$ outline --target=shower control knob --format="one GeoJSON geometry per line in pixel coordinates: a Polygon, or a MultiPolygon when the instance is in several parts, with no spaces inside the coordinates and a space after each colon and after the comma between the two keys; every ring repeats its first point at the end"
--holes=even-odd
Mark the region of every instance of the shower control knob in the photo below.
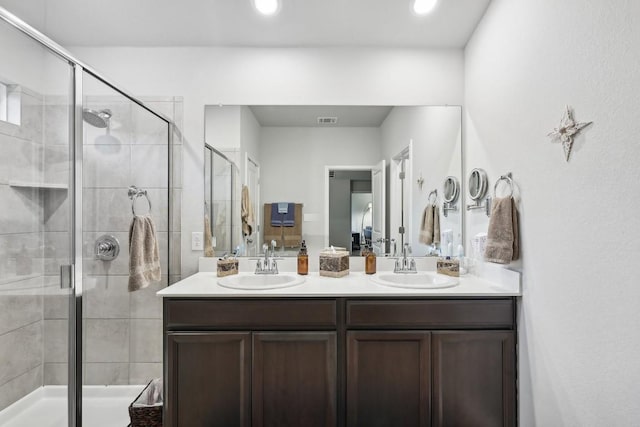
{"type": "Polygon", "coordinates": [[[120,250],[120,246],[119,242],[115,236],[111,235],[102,235],[96,240],[94,249],[95,258],[104,261],[111,261],[115,259],[118,255],[120,250]]]}

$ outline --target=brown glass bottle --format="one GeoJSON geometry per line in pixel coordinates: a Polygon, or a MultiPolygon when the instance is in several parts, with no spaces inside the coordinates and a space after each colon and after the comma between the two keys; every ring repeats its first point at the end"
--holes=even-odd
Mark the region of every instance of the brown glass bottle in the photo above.
{"type": "Polygon", "coordinates": [[[299,253],[297,257],[297,273],[301,275],[308,275],[308,257],[306,245],[305,241],[302,241],[301,247],[299,253]]]}
{"type": "Polygon", "coordinates": [[[365,273],[368,274],[375,274],[376,272],[376,256],[372,248],[371,249],[370,247],[365,256],[365,273]]]}

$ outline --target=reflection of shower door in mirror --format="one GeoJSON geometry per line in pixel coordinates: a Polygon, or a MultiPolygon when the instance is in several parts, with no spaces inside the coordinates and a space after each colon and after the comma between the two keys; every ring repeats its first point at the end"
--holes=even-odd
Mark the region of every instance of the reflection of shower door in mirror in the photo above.
{"type": "Polygon", "coordinates": [[[254,214],[254,226],[252,235],[245,238],[245,246],[246,244],[245,254],[251,256],[257,256],[261,245],[261,225],[261,215],[263,210],[260,207],[260,167],[258,163],[253,160],[246,153],[245,158],[245,183],[248,187],[254,214]]]}
{"type": "MultiPolygon", "coordinates": [[[[400,251],[404,244],[411,241],[410,233],[412,229],[412,215],[411,211],[412,201],[412,195],[411,186],[414,181],[412,174],[410,158],[412,150],[412,142],[406,147],[402,151],[392,158],[390,165],[389,208],[389,239],[395,239],[396,256],[400,251]]],[[[394,245],[390,245],[389,252],[393,252],[394,245]]]]}
{"type": "Polygon", "coordinates": [[[385,176],[385,171],[386,163],[383,159],[379,164],[374,167],[371,172],[372,176],[372,205],[373,209],[372,214],[372,244],[375,254],[382,255],[386,252],[385,237],[386,239],[385,226],[385,216],[386,200],[385,187],[386,183],[385,176]]]}

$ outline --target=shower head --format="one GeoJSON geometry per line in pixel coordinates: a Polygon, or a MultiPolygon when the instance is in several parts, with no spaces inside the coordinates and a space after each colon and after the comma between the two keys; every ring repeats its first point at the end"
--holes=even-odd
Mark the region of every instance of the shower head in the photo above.
{"type": "Polygon", "coordinates": [[[98,128],[105,128],[109,125],[109,121],[112,116],[111,110],[107,109],[102,110],[98,111],[86,108],[83,111],[83,119],[88,123],[98,128]]]}

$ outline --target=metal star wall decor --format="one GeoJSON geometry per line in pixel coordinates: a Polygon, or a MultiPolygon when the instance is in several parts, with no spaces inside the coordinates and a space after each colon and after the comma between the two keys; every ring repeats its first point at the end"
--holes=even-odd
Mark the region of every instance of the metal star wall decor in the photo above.
{"type": "Polygon", "coordinates": [[[581,130],[585,127],[593,123],[594,122],[584,122],[582,123],[574,121],[572,109],[566,105],[566,109],[561,120],[560,125],[547,135],[553,139],[562,143],[564,150],[566,162],[568,162],[573,144],[573,137],[581,130]]]}

